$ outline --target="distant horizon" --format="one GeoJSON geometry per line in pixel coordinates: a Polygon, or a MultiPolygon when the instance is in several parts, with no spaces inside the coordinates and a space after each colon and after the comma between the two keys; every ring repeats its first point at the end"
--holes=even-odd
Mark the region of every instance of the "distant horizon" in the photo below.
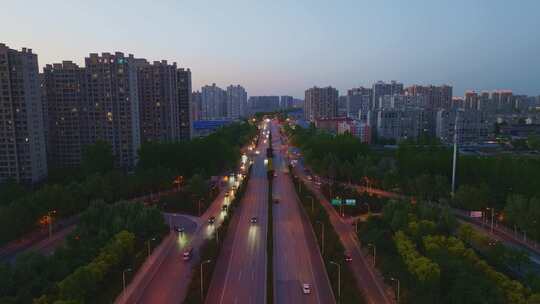
{"type": "Polygon", "coordinates": [[[40,72],[44,65],[68,60],[82,66],[87,54],[118,51],[151,61],[164,60],[192,70],[194,91],[204,85],[215,83],[222,88],[232,83],[244,86],[250,96],[267,95],[288,95],[303,99],[306,88],[332,86],[345,96],[348,89],[362,85],[369,87],[373,82],[396,80],[408,85],[416,84],[451,85],[455,96],[463,96],[466,90],[489,91],[508,89],[519,95],[540,96],[540,83],[536,72],[540,70],[540,19],[535,15],[540,9],[540,1],[526,0],[510,5],[505,0],[460,0],[435,2],[423,0],[399,1],[386,0],[378,2],[345,0],[330,3],[318,0],[293,2],[278,0],[268,3],[234,0],[223,3],[204,0],[180,3],[170,0],[149,4],[143,1],[122,1],[112,2],[98,0],[91,3],[58,1],[10,2],[3,4],[7,13],[0,21],[0,26],[6,29],[1,41],[13,49],[30,48],[39,56],[40,72]]]}

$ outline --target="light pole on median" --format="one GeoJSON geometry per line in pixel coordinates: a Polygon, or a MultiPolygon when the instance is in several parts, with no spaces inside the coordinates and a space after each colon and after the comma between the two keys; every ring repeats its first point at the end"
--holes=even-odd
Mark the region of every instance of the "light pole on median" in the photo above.
{"type": "Polygon", "coordinates": [[[311,200],[311,209],[313,215],[314,212],[314,198],[312,196],[308,196],[311,200]]]}
{"type": "Polygon", "coordinates": [[[340,264],[333,261],[330,261],[330,263],[335,265],[336,267],[337,265],[338,273],[338,304],[340,303],[341,291],[341,279],[340,270],[341,266],[340,264]]]}
{"type": "Polygon", "coordinates": [[[370,205],[366,202],[362,203],[367,206],[368,216],[369,216],[371,212],[370,211],[370,205]]]}
{"type": "Polygon", "coordinates": [[[147,257],[149,257],[151,252],[151,242],[156,240],[155,236],[154,238],[152,238],[148,240],[147,241],[147,245],[148,253],[147,257]]]}
{"type": "Polygon", "coordinates": [[[376,245],[375,245],[371,243],[370,244],[369,242],[368,247],[372,247],[373,249],[373,264],[375,267],[376,263],[376,245]]]}
{"type": "Polygon", "coordinates": [[[133,271],[132,270],[132,268],[126,268],[128,269],[124,269],[122,273],[123,286],[123,290],[122,291],[123,295],[125,295],[126,283],[126,273],[133,271]]]}
{"type": "Polygon", "coordinates": [[[490,208],[486,208],[486,210],[490,210],[491,212],[491,223],[490,230],[493,235],[494,229],[494,208],[492,207],[490,208]]]}
{"type": "Polygon", "coordinates": [[[390,280],[393,281],[397,282],[397,304],[399,304],[400,292],[400,280],[396,278],[391,277],[390,280]]]}
{"type": "Polygon", "coordinates": [[[324,255],[324,222],[320,221],[318,221],[316,222],[321,224],[321,253],[323,257],[324,255]]]}
{"type": "Polygon", "coordinates": [[[200,275],[201,279],[200,284],[200,288],[201,302],[202,304],[204,300],[203,287],[204,289],[203,272],[203,265],[211,262],[211,260],[205,260],[207,261],[203,261],[200,266],[200,275]]]}
{"type": "Polygon", "coordinates": [[[48,222],[49,238],[53,237],[52,236],[52,227],[53,215],[56,214],[57,211],[55,210],[50,210],[52,211],[48,211],[48,222]]]}

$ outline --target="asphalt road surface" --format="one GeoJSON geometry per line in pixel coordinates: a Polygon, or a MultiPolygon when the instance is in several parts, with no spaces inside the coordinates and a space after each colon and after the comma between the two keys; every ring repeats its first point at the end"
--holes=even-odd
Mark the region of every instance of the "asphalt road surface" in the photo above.
{"type": "Polygon", "coordinates": [[[266,166],[264,162],[266,149],[268,145],[264,143],[264,139],[261,135],[257,149],[261,154],[255,155],[251,176],[246,191],[239,207],[235,212],[213,274],[206,299],[206,303],[212,304],[216,303],[223,304],[266,304],[266,272],[267,218],[267,188],[266,166]],[[251,217],[257,217],[257,224],[250,223],[251,217]]]}
{"type": "Polygon", "coordinates": [[[182,215],[166,214],[166,220],[169,225],[183,227],[186,231],[177,235],[176,243],[167,254],[155,275],[151,277],[147,278],[148,282],[143,289],[137,303],[146,304],[162,303],[166,304],[173,303],[181,303],[185,297],[191,280],[192,267],[199,262],[198,250],[205,240],[211,236],[214,230],[214,226],[207,223],[209,216],[216,216],[216,221],[214,225],[219,226],[223,220],[221,207],[225,199],[226,190],[222,190],[218,196],[211,205],[200,218],[191,217],[182,215]],[[187,262],[182,259],[183,252],[189,247],[192,247],[194,251],[193,258],[187,262]]]}
{"type": "Polygon", "coordinates": [[[391,290],[385,285],[383,280],[375,271],[370,260],[365,257],[361,249],[360,244],[353,226],[342,219],[336,210],[332,207],[330,203],[322,194],[320,190],[315,184],[308,180],[303,167],[302,162],[298,162],[294,169],[294,173],[298,175],[315,195],[315,199],[319,201],[326,210],[330,217],[331,222],[347,252],[351,255],[352,261],[348,264],[351,268],[356,279],[357,287],[362,292],[367,303],[373,304],[388,303],[395,303],[391,290]]]}
{"type": "Polygon", "coordinates": [[[272,123],[274,155],[274,165],[276,173],[273,188],[273,197],[279,199],[279,203],[273,205],[274,223],[274,289],[276,303],[336,303],[322,258],[319,252],[314,233],[306,215],[302,213],[301,207],[291,177],[287,174],[288,166],[284,156],[277,125],[272,123]],[[311,294],[303,294],[301,286],[305,283],[311,284],[311,294]]]}

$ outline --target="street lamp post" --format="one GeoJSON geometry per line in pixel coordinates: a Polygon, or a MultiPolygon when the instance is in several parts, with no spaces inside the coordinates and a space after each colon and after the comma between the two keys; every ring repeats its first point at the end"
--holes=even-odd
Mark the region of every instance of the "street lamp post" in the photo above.
{"type": "Polygon", "coordinates": [[[147,243],[148,255],[147,255],[149,258],[151,251],[151,241],[155,241],[156,240],[155,236],[154,238],[152,238],[148,240],[147,239],[147,243]]]}
{"type": "Polygon", "coordinates": [[[373,264],[375,267],[376,263],[376,245],[375,245],[371,243],[370,244],[369,242],[368,247],[372,247],[373,249],[373,264]]]}
{"type": "Polygon", "coordinates": [[[51,210],[47,212],[48,218],[48,224],[49,238],[53,237],[52,236],[52,225],[53,217],[52,215],[56,214],[56,210],[51,210]]]}
{"type": "Polygon", "coordinates": [[[363,204],[367,206],[368,213],[368,217],[369,216],[371,212],[370,210],[370,206],[367,202],[363,202],[365,203],[363,204]]]}
{"type": "Polygon", "coordinates": [[[400,280],[392,277],[389,279],[392,281],[396,281],[397,283],[397,303],[399,304],[400,294],[400,280]]]}
{"type": "Polygon", "coordinates": [[[200,276],[201,278],[200,283],[200,287],[201,303],[204,301],[204,296],[203,292],[204,288],[203,273],[203,265],[211,262],[211,260],[205,260],[207,261],[203,261],[200,266],[200,276]]]}
{"type": "Polygon", "coordinates": [[[313,214],[314,212],[314,198],[311,196],[308,197],[311,199],[311,210],[313,214]]]}
{"type": "MultiPolygon", "coordinates": [[[[491,223],[490,230],[493,235],[494,231],[494,209],[493,207],[491,208],[486,208],[486,210],[490,210],[491,212],[491,223]]],[[[486,223],[488,220],[486,215],[486,217],[486,223]]]]}
{"type": "Polygon", "coordinates": [[[126,273],[133,271],[132,270],[132,268],[126,268],[128,269],[124,269],[122,273],[123,286],[123,290],[122,291],[123,295],[125,294],[126,284],[126,277],[125,279],[126,273]]]}
{"type": "Polygon", "coordinates": [[[324,222],[320,221],[318,221],[316,222],[321,224],[321,253],[324,257],[324,222]]]}
{"type": "Polygon", "coordinates": [[[330,263],[336,266],[337,266],[338,272],[338,304],[340,303],[341,291],[341,281],[340,268],[341,268],[340,264],[333,261],[330,261],[330,263]]]}

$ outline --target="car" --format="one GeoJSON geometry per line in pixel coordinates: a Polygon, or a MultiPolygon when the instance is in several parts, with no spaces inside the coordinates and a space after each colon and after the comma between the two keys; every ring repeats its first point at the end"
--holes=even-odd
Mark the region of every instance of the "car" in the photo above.
{"type": "Polygon", "coordinates": [[[251,217],[250,222],[253,224],[257,223],[257,219],[258,221],[257,217],[251,217]]]}
{"type": "Polygon", "coordinates": [[[257,150],[256,149],[255,154],[259,155],[261,153],[259,152],[261,151],[257,150]]]}
{"type": "Polygon", "coordinates": [[[312,180],[313,180],[312,176],[310,174],[309,176],[308,174],[307,179],[311,181],[312,180]]]}
{"type": "Polygon", "coordinates": [[[305,283],[303,284],[302,285],[302,290],[303,294],[307,295],[310,294],[311,294],[311,284],[305,283]]]}
{"type": "Polygon", "coordinates": [[[352,260],[352,258],[349,252],[345,252],[344,255],[344,260],[347,262],[351,262],[352,260]]]}
{"type": "Polygon", "coordinates": [[[191,258],[193,254],[193,248],[189,247],[191,248],[186,249],[183,254],[183,260],[185,261],[189,261],[191,258]]]}
{"type": "Polygon", "coordinates": [[[186,230],[182,227],[176,226],[175,225],[174,230],[179,233],[182,233],[186,230]]]}
{"type": "Polygon", "coordinates": [[[227,204],[223,204],[222,207],[222,211],[227,211],[228,207],[228,205],[227,204]]]}
{"type": "Polygon", "coordinates": [[[277,177],[277,173],[273,173],[275,174],[272,176],[277,177]]]}
{"type": "Polygon", "coordinates": [[[210,224],[214,224],[215,222],[215,216],[211,216],[208,220],[209,225],[210,224]]]}

